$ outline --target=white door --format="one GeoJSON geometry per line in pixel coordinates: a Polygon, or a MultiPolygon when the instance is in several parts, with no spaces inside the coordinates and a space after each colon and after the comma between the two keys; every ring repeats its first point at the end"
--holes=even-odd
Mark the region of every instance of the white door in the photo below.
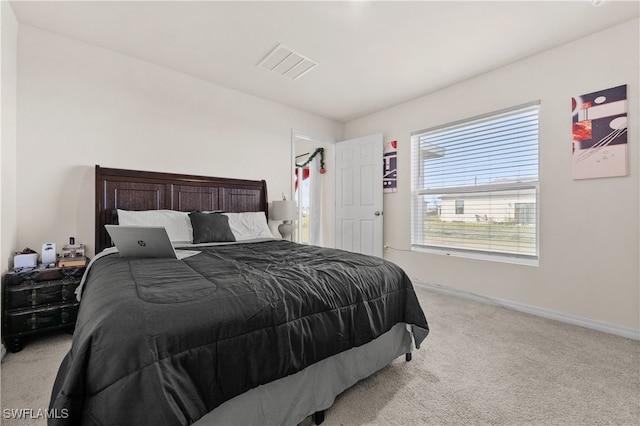
{"type": "Polygon", "coordinates": [[[383,200],[383,139],[381,133],[351,140],[336,143],[336,228],[335,241],[336,248],[381,257],[383,253],[383,218],[382,214],[383,200]]]}

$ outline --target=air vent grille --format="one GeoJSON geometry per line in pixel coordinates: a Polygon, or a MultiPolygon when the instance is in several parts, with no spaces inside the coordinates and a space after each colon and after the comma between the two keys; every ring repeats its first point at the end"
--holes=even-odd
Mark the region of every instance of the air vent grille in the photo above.
{"type": "Polygon", "coordinates": [[[275,73],[294,80],[299,78],[319,64],[317,62],[303,55],[284,45],[278,44],[258,65],[258,67],[275,73]]]}

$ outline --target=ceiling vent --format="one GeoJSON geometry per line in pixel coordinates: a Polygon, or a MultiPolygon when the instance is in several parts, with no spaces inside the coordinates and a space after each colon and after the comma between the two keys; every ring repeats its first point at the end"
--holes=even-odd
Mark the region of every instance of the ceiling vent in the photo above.
{"type": "Polygon", "coordinates": [[[297,52],[286,46],[279,44],[258,64],[258,67],[273,72],[290,79],[295,80],[299,78],[319,64],[315,61],[297,52]]]}

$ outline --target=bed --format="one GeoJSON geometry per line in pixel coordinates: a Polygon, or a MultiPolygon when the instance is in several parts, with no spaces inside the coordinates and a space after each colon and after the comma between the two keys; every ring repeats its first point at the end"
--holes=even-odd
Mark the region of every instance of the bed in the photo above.
{"type": "Polygon", "coordinates": [[[61,364],[51,396],[49,425],[135,425],[298,424],[310,415],[318,425],[338,394],[401,356],[409,357],[428,335],[429,328],[407,275],[395,264],[376,257],[279,240],[266,233],[268,206],[266,182],[96,167],[96,252],[79,288],[80,307],[71,349],[61,364]],[[168,230],[180,259],[136,259],[119,257],[103,226],[133,220],[166,220],[165,214],[172,217],[168,230]],[[175,217],[190,219],[191,229],[173,228],[175,217]]]}

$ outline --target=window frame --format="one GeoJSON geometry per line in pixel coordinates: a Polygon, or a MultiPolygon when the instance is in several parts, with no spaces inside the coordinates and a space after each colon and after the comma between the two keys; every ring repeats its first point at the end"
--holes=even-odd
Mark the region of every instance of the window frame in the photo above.
{"type": "MultiPolygon", "coordinates": [[[[480,259],[537,266],[539,262],[540,244],[540,120],[541,111],[540,101],[535,101],[508,108],[417,131],[411,132],[411,250],[440,254],[480,259]],[[425,162],[422,158],[421,137],[431,133],[459,127],[469,126],[480,121],[494,119],[511,113],[516,114],[528,109],[535,109],[537,114],[537,137],[536,152],[537,167],[535,179],[510,182],[506,183],[492,183],[483,185],[428,189],[418,187],[424,177],[425,162]],[[427,214],[422,196],[445,194],[458,200],[462,199],[464,204],[464,197],[482,192],[498,193],[500,191],[530,191],[534,192],[535,209],[527,209],[527,215],[532,211],[535,216],[534,220],[535,230],[535,254],[517,253],[486,249],[478,249],[429,244],[424,238],[420,241],[416,241],[416,235],[425,233],[421,230],[427,214]]],[[[520,205],[530,203],[526,201],[515,201],[520,205]]],[[[456,213],[458,213],[457,205],[454,201],[456,213]]]]}

